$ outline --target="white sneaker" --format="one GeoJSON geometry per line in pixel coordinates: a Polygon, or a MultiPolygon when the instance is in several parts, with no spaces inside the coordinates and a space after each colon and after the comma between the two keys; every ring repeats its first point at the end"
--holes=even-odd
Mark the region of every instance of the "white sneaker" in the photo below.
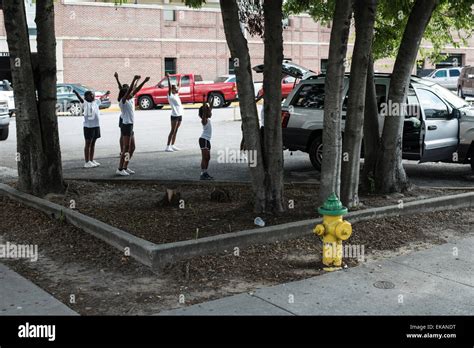
{"type": "Polygon", "coordinates": [[[121,170],[117,169],[116,171],[116,175],[123,176],[129,176],[130,174],[124,170],[121,170]]]}
{"type": "Polygon", "coordinates": [[[100,166],[101,164],[98,162],[94,160],[90,161],[96,166],[100,166]]]}
{"type": "Polygon", "coordinates": [[[174,152],[173,148],[171,146],[167,146],[165,150],[165,152],[174,152]]]}
{"type": "Polygon", "coordinates": [[[131,168],[128,168],[124,170],[129,174],[135,174],[135,171],[130,169],[131,168]]]}
{"type": "Polygon", "coordinates": [[[174,151],[178,151],[181,149],[179,148],[174,145],[172,145],[171,147],[174,151]]]}
{"type": "Polygon", "coordinates": [[[90,161],[88,163],[87,161],[84,165],[84,168],[92,168],[96,166],[90,161]]]}

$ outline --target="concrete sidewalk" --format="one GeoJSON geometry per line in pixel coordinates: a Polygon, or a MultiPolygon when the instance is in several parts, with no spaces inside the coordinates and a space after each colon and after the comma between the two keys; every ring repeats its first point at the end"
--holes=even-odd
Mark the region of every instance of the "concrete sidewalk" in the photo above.
{"type": "Polygon", "coordinates": [[[415,252],[378,262],[367,263],[357,267],[323,275],[301,281],[260,289],[250,294],[242,294],[162,313],[159,315],[474,315],[474,237],[469,237],[435,247],[431,249],[415,252]]]}
{"type": "Polygon", "coordinates": [[[77,313],[31,282],[10,269],[6,266],[0,263],[0,315],[54,315],[77,315],[77,313]]]}

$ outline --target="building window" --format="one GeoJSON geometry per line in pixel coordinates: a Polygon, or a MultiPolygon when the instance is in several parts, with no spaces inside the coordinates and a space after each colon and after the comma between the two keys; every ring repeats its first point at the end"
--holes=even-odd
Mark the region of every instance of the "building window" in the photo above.
{"type": "Polygon", "coordinates": [[[172,74],[176,74],[176,58],[165,58],[165,74],[167,73],[172,74]]]}
{"type": "Polygon", "coordinates": [[[321,73],[326,73],[327,69],[328,61],[328,59],[321,59],[321,73]]]}
{"type": "Polygon", "coordinates": [[[163,10],[164,18],[165,21],[176,21],[176,15],[175,10],[163,10]]]}
{"type": "Polygon", "coordinates": [[[228,74],[232,75],[235,74],[235,63],[234,65],[235,61],[234,58],[229,58],[229,62],[228,67],[229,65],[228,74]]]}

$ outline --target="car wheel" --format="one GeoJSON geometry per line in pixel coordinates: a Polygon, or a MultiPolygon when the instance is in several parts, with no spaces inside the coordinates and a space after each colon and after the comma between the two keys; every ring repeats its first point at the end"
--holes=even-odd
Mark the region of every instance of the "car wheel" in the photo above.
{"type": "Polygon", "coordinates": [[[68,112],[73,116],[80,116],[82,113],[82,108],[80,104],[81,103],[74,102],[72,103],[71,103],[68,109],[68,112]]]}
{"type": "Polygon", "coordinates": [[[211,93],[209,96],[209,103],[211,102],[212,98],[214,98],[212,107],[215,108],[222,108],[225,103],[225,101],[222,95],[218,93],[211,93]]]}
{"type": "Polygon", "coordinates": [[[150,110],[154,109],[155,106],[153,100],[150,96],[141,96],[138,101],[139,108],[142,110],[150,110]]]}
{"type": "Polygon", "coordinates": [[[321,136],[317,136],[313,141],[310,146],[309,151],[309,156],[312,164],[315,169],[319,171],[321,170],[323,147],[321,136]]]}
{"type": "Polygon", "coordinates": [[[465,98],[464,94],[462,90],[462,87],[458,87],[457,93],[459,97],[464,99],[465,98]]]}
{"type": "Polygon", "coordinates": [[[7,139],[9,134],[9,128],[3,128],[1,129],[0,130],[0,141],[3,141],[7,139]]]}

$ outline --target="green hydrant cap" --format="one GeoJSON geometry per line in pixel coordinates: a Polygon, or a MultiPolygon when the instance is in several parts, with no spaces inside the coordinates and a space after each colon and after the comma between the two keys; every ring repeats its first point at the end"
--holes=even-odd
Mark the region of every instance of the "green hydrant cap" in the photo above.
{"type": "Polygon", "coordinates": [[[318,212],[322,215],[337,216],[346,214],[348,211],[346,207],[344,207],[335,193],[332,193],[327,199],[324,203],[323,206],[318,208],[318,212]]]}

